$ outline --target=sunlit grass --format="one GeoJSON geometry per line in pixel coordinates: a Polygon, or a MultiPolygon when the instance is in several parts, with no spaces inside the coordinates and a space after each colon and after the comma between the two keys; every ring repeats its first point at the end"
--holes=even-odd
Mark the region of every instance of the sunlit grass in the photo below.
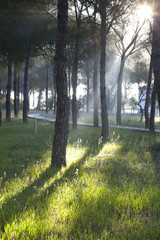
{"type": "Polygon", "coordinates": [[[23,125],[18,120],[9,125],[3,125],[0,129],[0,153],[0,182],[1,186],[0,197],[0,223],[1,229],[0,233],[1,239],[55,239],[78,239],[95,240],[102,239],[106,240],[133,239],[147,239],[160,240],[160,234],[160,151],[160,134],[142,133],[122,130],[110,131],[110,137],[109,142],[103,145],[100,138],[101,128],[97,129],[84,127],[79,127],[77,131],[70,130],[69,139],[67,149],[67,168],[50,167],[52,142],[54,125],[38,121],[38,134],[34,135],[34,126],[32,121],[27,125],[23,125]]]}

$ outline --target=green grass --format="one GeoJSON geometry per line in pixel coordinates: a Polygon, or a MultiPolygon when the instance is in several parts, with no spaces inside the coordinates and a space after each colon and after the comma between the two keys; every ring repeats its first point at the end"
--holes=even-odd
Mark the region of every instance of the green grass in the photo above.
{"type": "Polygon", "coordinates": [[[84,127],[78,127],[77,131],[70,130],[67,151],[67,167],[61,169],[50,166],[52,142],[53,137],[54,125],[52,124],[38,121],[38,135],[34,134],[34,124],[33,120],[23,126],[21,120],[13,120],[11,124],[3,124],[0,130],[0,184],[1,188],[0,193],[0,239],[26,239],[31,240],[38,239],[65,239],[96,240],[100,239],[117,240],[128,240],[136,239],[160,240],[160,159],[160,134],[154,134],[122,130],[110,131],[110,137],[109,142],[104,145],[101,142],[100,136],[101,128],[96,129],[84,127]]]}

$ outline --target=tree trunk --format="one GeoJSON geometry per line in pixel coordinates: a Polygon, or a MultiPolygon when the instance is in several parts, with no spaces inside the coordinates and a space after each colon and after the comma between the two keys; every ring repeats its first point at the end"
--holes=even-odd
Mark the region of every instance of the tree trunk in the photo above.
{"type": "Polygon", "coordinates": [[[24,77],[23,92],[24,96],[23,103],[23,122],[26,123],[28,122],[28,118],[27,116],[29,104],[29,81],[28,77],[29,61],[29,48],[27,47],[25,59],[25,64],[24,77]]]}
{"type": "Polygon", "coordinates": [[[11,121],[11,103],[10,99],[11,93],[12,77],[12,61],[11,56],[9,56],[8,63],[8,78],[7,87],[6,102],[6,119],[7,123],[9,121],[11,121]]]}
{"type": "Polygon", "coordinates": [[[122,124],[121,120],[121,116],[122,100],[122,85],[123,73],[125,61],[125,59],[123,55],[121,58],[120,68],[117,81],[117,107],[116,120],[116,124],[120,126],[122,124]]]}
{"type": "Polygon", "coordinates": [[[88,61],[87,63],[87,73],[86,71],[87,79],[87,113],[89,113],[89,109],[90,99],[90,83],[89,74],[89,70],[88,61]]]}
{"type": "Polygon", "coordinates": [[[140,117],[140,122],[142,122],[143,118],[143,109],[141,105],[139,103],[138,105],[140,109],[141,116],[140,117]]]}
{"type": "Polygon", "coordinates": [[[37,110],[40,110],[41,102],[42,92],[42,88],[40,88],[39,91],[38,101],[37,106],[37,110]]]}
{"type": "Polygon", "coordinates": [[[35,92],[33,88],[33,106],[32,104],[33,108],[34,110],[35,102],[35,92]]]}
{"type": "Polygon", "coordinates": [[[17,74],[16,63],[14,66],[14,116],[17,117],[18,115],[18,111],[17,96],[17,91],[18,87],[17,74]]]}
{"type": "MultiPolygon", "coordinates": [[[[75,52],[73,64],[72,73],[72,86],[73,90],[72,103],[72,113],[73,129],[77,129],[77,110],[78,112],[77,103],[77,95],[76,97],[77,89],[77,81],[78,67],[78,63],[79,47],[79,37],[77,34],[76,38],[75,47],[75,52]]],[[[77,28],[77,33],[78,31],[78,26],[77,28]]]]}
{"type": "Polygon", "coordinates": [[[154,4],[155,10],[154,8],[153,25],[153,34],[152,49],[153,65],[153,69],[155,81],[155,87],[158,98],[159,108],[160,106],[160,1],[158,0],[156,0],[154,4]]]}
{"type": "Polygon", "coordinates": [[[1,104],[1,100],[0,102],[0,127],[2,124],[2,117],[1,104]]]}
{"type": "Polygon", "coordinates": [[[154,86],[152,92],[151,103],[151,107],[150,122],[150,126],[149,130],[153,132],[154,132],[155,128],[155,111],[156,97],[156,87],[154,82],[154,86]]]}
{"type": "MultiPolygon", "coordinates": [[[[0,127],[2,124],[2,116],[1,103],[1,98],[0,100],[0,127]]],[[[0,95],[1,93],[1,80],[0,82],[0,95]]]]}
{"type": "Polygon", "coordinates": [[[97,64],[99,61],[98,62],[99,58],[99,51],[96,45],[94,45],[94,61],[93,68],[94,66],[93,73],[93,86],[94,102],[94,117],[93,115],[94,121],[94,127],[98,127],[99,126],[98,111],[98,76],[97,71],[98,67],[97,65],[99,64],[97,64]]]}
{"type": "Polygon", "coordinates": [[[63,166],[61,165],[66,166],[66,149],[68,137],[69,127],[69,102],[67,86],[66,63],[66,44],[67,32],[68,10],[68,1],[66,0],[58,0],[58,10],[57,29],[56,40],[55,63],[55,76],[57,91],[57,109],[54,135],[52,153],[52,165],[63,166]]]}
{"type": "Polygon", "coordinates": [[[151,56],[150,63],[149,72],[147,86],[146,96],[145,103],[145,128],[149,128],[150,123],[149,119],[149,115],[148,111],[150,100],[150,91],[151,87],[152,75],[152,58],[151,56]]]}
{"type": "Polygon", "coordinates": [[[20,107],[20,81],[19,76],[18,74],[18,78],[17,89],[17,109],[19,115],[20,107]]]}
{"type": "Polygon", "coordinates": [[[47,71],[46,84],[46,114],[48,114],[48,95],[49,81],[49,75],[48,62],[47,65],[47,71]]]}
{"type": "Polygon", "coordinates": [[[57,102],[56,104],[57,100],[57,94],[56,85],[56,81],[54,76],[55,72],[55,70],[53,67],[53,78],[54,92],[54,106],[53,113],[55,116],[57,109],[57,102]]]}
{"type": "Polygon", "coordinates": [[[70,107],[71,93],[71,68],[69,65],[68,74],[68,89],[69,103],[69,115],[70,113],[70,107]]]}
{"type": "Polygon", "coordinates": [[[103,142],[107,142],[109,135],[108,115],[107,108],[106,88],[105,81],[105,75],[106,57],[106,0],[101,0],[101,55],[100,74],[100,87],[101,105],[101,110],[102,128],[102,140],[103,142]]]}

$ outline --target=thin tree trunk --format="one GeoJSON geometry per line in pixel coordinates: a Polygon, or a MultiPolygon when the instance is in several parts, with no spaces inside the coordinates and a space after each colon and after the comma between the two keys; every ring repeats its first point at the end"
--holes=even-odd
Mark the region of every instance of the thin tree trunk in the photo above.
{"type": "Polygon", "coordinates": [[[68,137],[69,127],[69,102],[67,86],[66,63],[66,44],[67,32],[68,10],[68,1],[66,0],[58,0],[58,11],[57,28],[56,41],[55,64],[55,76],[57,91],[57,110],[56,117],[55,130],[53,142],[52,155],[52,165],[65,166],[66,166],[66,149],[68,137]]]}
{"type": "Polygon", "coordinates": [[[122,100],[122,85],[123,73],[125,61],[124,57],[122,55],[120,66],[120,68],[117,81],[117,108],[116,119],[116,123],[117,125],[121,125],[122,124],[121,120],[121,116],[122,100]]]}
{"type": "MultiPolygon", "coordinates": [[[[79,36],[76,36],[75,48],[75,52],[73,65],[72,72],[72,86],[73,90],[72,103],[72,113],[73,129],[77,129],[77,110],[78,112],[77,103],[77,95],[76,97],[77,89],[77,81],[78,67],[78,63],[79,47],[79,36]]],[[[77,30],[78,32],[78,29],[77,30]]]]}
{"type": "Polygon", "coordinates": [[[102,141],[105,142],[108,140],[109,134],[108,116],[107,107],[106,89],[105,80],[105,74],[106,56],[106,0],[101,0],[101,15],[102,13],[101,20],[101,53],[100,78],[100,86],[101,104],[101,110],[102,128],[102,141]]]}
{"type": "Polygon", "coordinates": [[[87,79],[87,113],[89,113],[89,109],[90,99],[90,83],[89,74],[89,70],[88,61],[87,63],[87,73],[86,71],[87,79]]]}
{"type": "Polygon", "coordinates": [[[50,110],[53,110],[53,104],[54,100],[53,102],[54,96],[53,88],[51,86],[51,101],[50,110]]]}
{"type": "MultiPolygon", "coordinates": [[[[0,100],[0,127],[2,124],[2,116],[1,103],[1,98],[0,100]]],[[[1,94],[1,80],[0,82],[0,96],[1,94]]]]}
{"type": "Polygon", "coordinates": [[[153,64],[153,68],[155,83],[155,90],[157,94],[159,106],[160,108],[160,13],[160,1],[158,0],[156,0],[154,4],[154,8],[155,8],[153,12],[154,12],[153,21],[153,33],[152,50],[153,64]]]}
{"type": "Polygon", "coordinates": [[[152,58],[151,56],[150,63],[149,72],[147,84],[146,98],[145,101],[145,127],[146,129],[149,128],[150,123],[149,118],[149,114],[148,112],[150,100],[150,91],[151,87],[152,75],[152,58]]]}
{"type": "Polygon", "coordinates": [[[138,105],[140,109],[141,116],[140,117],[140,122],[142,122],[143,118],[143,109],[141,105],[139,103],[138,105]]]}
{"type": "Polygon", "coordinates": [[[56,82],[54,75],[55,74],[55,70],[53,67],[53,78],[54,92],[54,106],[53,113],[55,116],[57,109],[57,95],[56,82]]]}
{"type": "Polygon", "coordinates": [[[11,103],[10,99],[11,93],[12,77],[12,61],[11,56],[9,56],[8,63],[8,77],[7,88],[6,103],[6,119],[7,123],[9,121],[11,121],[11,103]]]}
{"type": "Polygon", "coordinates": [[[19,115],[20,107],[20,81],[19,76],[18,74],[18,78],[17,82],[18,80],[17,87],[17,109],[19,115]]]}
{"type": "MultiPolygon", "coordinates": [[[[93,52],[93,92],[94,104],[93,121],[94,127],[98,127],[99,126],[98,109],[98,98],[99,100],[98,95],[98,76],[97,71],[98,73],[99,54],[99,49],[97,45],[96,34],[94,34],[95,33],[97,32],[95,31],[92,33],[95,35],[93,35],[94,39],[93,52]]],[[[97,2],[96,0],[94,7],[94,24],[96,30],[96,22],[97,6],[97,2]]]]}
{"type": "Polygon", "coordinates": [[[152,91],[151,104],[151,108],[150,121],[150,125],[149,130],[154,132],[155,128],[155,111],[156,97],[156,86],[154,82],[153,90],[152,91]]]}
{"type": "Polygon", "coordinates": [[[23,122],[26,123],[28,122],[28,118],[27,116],[29,104],[29,82],[28,77],[29,61],[29,48],[27,47],[25,59],[25,64],[24,77],[23,92],[24,96],[23,103],[23,122]]]}
{"type": "Polygon", "coordinates": [[[48,62],[47,65],[47,71],[46,84],[46,114],[48,114],[48,95],[49,81],[49,75],[48,62]]]}
{"type": "Polygon", "coordinates": [[[42,88],[40,88],[39,91],[38,101],[37,106],[37,110],[40,110],[41,102],[42,92],[42,88]]]}
{"type": "Polygon", "coordinates": [[[99,51],[96,45],[94,45],[94,61],[93,68],[94,66],[93,73],[93,86],[94,102],[94,117],[93,115],[94,121],[94,127],[98,127],[99,126],[98,111],[98,76],[97,71],[98,67],[97,64],[99,59],[98,55],[99,57],[99,51]]]}
{"type": "MultiPolygon", "coordinates": [[[[70,105],[71,95],[71,68],[69,65],[68,74],[68,89],[69,103],[69,107],[70,110],[70,105]]],[[[70,113],[70,111],[69,109],[69,113],[70,113]]]]}
{"type": "Polygon", "coordinates": [[[1,103],[1,99],[0,101],[0,127],[2,124],[2,116],[1,103]]]}
{"type": "Polygon", "coordinates": [[[18,86],[17,75],[16,63],[14,66],[14,116],[17,117],[18,115],[18,111],[17,96],[17,90],[18,86]]]}
{"type": "Polygon", "coordinates": [[[35,92],[33,88],[33,108],[34,110],[35,102],[35,92]]]}

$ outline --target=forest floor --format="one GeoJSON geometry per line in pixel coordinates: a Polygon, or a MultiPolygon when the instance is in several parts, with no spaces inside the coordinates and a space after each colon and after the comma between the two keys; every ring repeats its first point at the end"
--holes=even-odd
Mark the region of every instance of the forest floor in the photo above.
{"type": "Polygon", "coordinates": [[[3,123],[0,129],[0,239],[26,239],[30,240],[51,239],[65,239],[96,240],[100,239],[109,240],[140,240],[144,239],[153,240],[160,240],[160,133],[141,132],[119,129],[110,129],[110,137],[108,143],[102,144],[100,136],[101,128],[96,129],[90,127],[78,126],[77,131],[70,129],[67,151],[67,167],[60,169],[50,165],[54,125],[51,123],[39,121],[37,134],[34,133],[34,121],[29,119],[29,124],[22,124],[22,119],[18,119],[9,124],[3,123]]]}

